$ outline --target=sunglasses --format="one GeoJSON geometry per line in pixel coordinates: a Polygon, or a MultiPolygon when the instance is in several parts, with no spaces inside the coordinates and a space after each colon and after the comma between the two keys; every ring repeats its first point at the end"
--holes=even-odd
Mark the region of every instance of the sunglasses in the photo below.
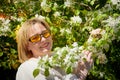
{"type": "Polygon", "coordinates": [[[49,30],[44,30],[41,34],[37,34],[29,38],[29,41],[32,42],[37,42],[41,41],[42,37],[47,38],[51,36],[51,34],[49,30]]]}

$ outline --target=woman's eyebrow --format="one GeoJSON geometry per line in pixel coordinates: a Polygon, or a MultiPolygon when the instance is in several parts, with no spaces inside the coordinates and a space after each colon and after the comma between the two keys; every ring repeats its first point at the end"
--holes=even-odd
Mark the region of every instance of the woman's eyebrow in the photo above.
{"type": "Polygon", "coordinates": [[[44,30],[40,33],[37,33],[31,36],[31,37],[34,36],[39,35],[44,33],[44,32],[48,29],[44,30]]]}

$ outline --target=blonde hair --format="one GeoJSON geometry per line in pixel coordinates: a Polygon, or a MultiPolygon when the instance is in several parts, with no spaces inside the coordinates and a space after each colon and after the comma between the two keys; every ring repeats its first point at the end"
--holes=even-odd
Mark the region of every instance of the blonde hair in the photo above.
{"type": "Polygon", "coordinates": [[[48,26],[47,22],[44,21],[44,20],[36,18],[31,18],[33,19],[30,19],[24,22],[20,28],[18,32],[16,37],[17,39],[18,54],[19,59],[21,63],[22,63],[32,57],[33,57],[32,52],[27,49],[28,43],[29,39],[28,41],[28,29],[34,25],[34,24],[39,23],[45,26],[46,29],[50,30],[49,25],[48,26]]]}

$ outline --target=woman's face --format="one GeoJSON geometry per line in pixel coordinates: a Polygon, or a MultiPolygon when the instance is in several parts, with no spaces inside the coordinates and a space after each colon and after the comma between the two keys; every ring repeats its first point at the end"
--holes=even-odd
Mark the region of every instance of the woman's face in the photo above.
{"type": "MultiPolygon", "coordinates": [[[[38,42],[33,42],[29,41],[28,44],[28,50],[31,51],[32,51],[33,55],[33,57],[37,57],[41,56],[41,57],[47,54],[49,55],[51,51],[52,47],[52,39],[51,35],[48,37],[47,38],[43,37],[43,35],[41,36],[41,40],[37,41],[38,42]]],[[[27,31],[29,31],[28,34],[29,39],[30,38],[36,36],[34,35],[43,34],[43,32],[48,29],[44,28],[46,27],[42,25],[43,24],[37,23],[35,24],[27,31]]]]}

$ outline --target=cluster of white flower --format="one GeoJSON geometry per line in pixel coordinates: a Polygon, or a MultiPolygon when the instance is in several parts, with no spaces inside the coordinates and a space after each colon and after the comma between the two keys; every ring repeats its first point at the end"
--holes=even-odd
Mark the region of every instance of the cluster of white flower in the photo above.
{"type": "Polygon", "coordinates": [[[120,17],[116,18],[116,19],[110,16],[109,17],[108,19],[103,21],[104,22],[108,23],[107,24],[107,26],[114,27],[116,27],[120,22],[120,17]]]}
{"type": "Polygon", "coordinates": [[[106,4],[102,9],[102,12],[108,12],[112,10],[112,8],[110,4],[106,4]]]}
{"type": "MultiPolygon", "coordinates": [[[[101,48],[107,45],[103,44],[100,44],[103,46],[99,48],[98,49],[97,51],[97,47],[91,44],[93,43],[93,42],[97,44],[98,44],[98,43],[102,38],[103,40],[106,33],[106,31],[102,29],[98,28],[99,29],[96,29],[90,32],[90,35],[89,39],[86,42],[87,45],[79,46],[77,42],[74,42],[71,46],[67,46],[67,44],[65,47],[59,48],[60,47],[56,48],[55,48],[54,52],[53,50],[54,55],[50,57],[47,56],[40,58],[39,64],[38,68],[40,69],[44,68],[48,68],[48,69],[54,66],[57,66],[63,68],[67,73],[69,67],[69,72],[71,71],[72,73],[73,68],[77,66],[78,65],[78,61],[82,61],[83,60],[85,56],[84,51],[87,50],[91,51],[93,53],[97,53],[95,54],[94,54],[98,61],[98,64],[103,64],[107,63],[107,58],[106,56],[102,51],[103,48],[101,48]],[[92,41],[96,38],[100,36],[93,37],[95,36],[91,36],[92,35],[97,35],[99,34],[103,37],[98,38],[98,39],[94,41],[92,41]]],[[[109,46],[108,44],[107,47],[109,46]]],[[[45,69],[44,70],[45,72],[45,69]]]]}
{"type": "Polygon", "coordinates": [[[107,20],[103,20],[102,22],[107,24],[104,26],[108,27],[108,26],[112,28],[116,34],[120,29],[120,27],[118,27],[120,23],[120,17],[114,18],[110,16],[109,17],[107,20]]]}
{"type": "Polygon", "coordinates": [[[94,38],[98,38],[98,39],[102,37],[105,33],[105,30],[103,30],[99,28],[96,29],[91,31],[90,34],[90,35],[87,41],[88,45],[92,45],[90,44],[94,42],[94,38]]]}
{"type": "Polygon", "coordinates": [[[107,59],[106,55],[102,52],[98,52],[100,53],[97,53],[98,59],[100,64],[104,64],[107,63],[107,59]]]}
{"type": "Polygon", "coordinates": [[[9,19],[1,18],[0,19],[0,36],[4,36],[2,35],[6,36],[8,31],[9,32],[12,30],[9,28],[10,24],[10,20],[9,19]]]}
{"type": "Polygon", "coordinates": [[[59,17],[60,16],[60,12],[56,11],[58,12],[56,12],[52,15],[54,15],[54,17],[59,17]]]}
{"type": "Polygon", "coordinates": [[[77,42],[74,42],[71,47],[65,46],[67,47],[59,48],[55,48],[54,52],[53,53],[54,55],[50,57],[49,58],[47,54],[46,56],[41,58],[40,56],[39,60],[40,58],[39,63],[38,69],[39,68],[40,69],[44,68],[43,72],[44,70],[45,72],[45,68],[50,68],[50,66],[55,66],[62,67],[67,73],[67,69],[70,68],[71,68],[71,72],[72,70],[72,68],[76,67],[78,63],[78,60],[82,60],[84,56],[83,52],[82,52],[84,48],[80,46],[79,47],[77,42]],[[46,65],[47,64],[49,65],[46,65]]]}
{"type": "Polygon", "coordinates": [[[66,0],[64,3],[64,7],[70,7],[72,5],[72,1],[70,0],[66,0]]]}
{"type": "MultiPolygon", "coordinates": [[[[109,45],[106,41],[106,44],[100,44],[103,46],[100,46],[100,49],[97,49],[97,47],[91,45],[96,42],[97,45],[102,42],[102,40],[106,39],[106,34],[108,34],[105,32],[107,31],[99,28],[96,29],[91,31],[90,34],[90,35],[87,41],[87,46],[88,44],[87,48],[88,50],[94,53],[96,53],[96,55],[95,55],[99,61],[100,64],[104,64],[107,63],[107,59],[106,56],[102,51],[102,49],[108,50],[109,49],[109,45]]],[[[108,39],[106,40],[110,40],[108,39]]],[[[109,42],[110,41],[108,41],[108,42],[109,42]]],[[[107,39],[108,37],[109,38],[108,36],[107,39]]]]}
{"type": "Polygon", "coordinates": [[[113,5],[120,4],[120,0],[111,0],[111,1],[113,5]]]}
{"type": "Polygon", "coordinates": [[[71,23],[82,23],[82,19],[78,16],[75,16],[71,17],[71,23]]]}
{"type": "Polygon", "coordinates": [[[14,21],[22,22],[24,20],[23,17],[19,17],[11,16],[10,18],[14,21]]]}
{"type": "Polygon", "coordinates": [[[55,8],[59,7],[57,3],[55,1],[54,6],[55,8]]]}
{"type": "Polygon", "coordinates": [[[43,19],[44,21],[45,17],[44,16],[36,14],[35,17],[38,18],[43,19]]]}
{"type": "Polygon", "coordinates": [[[105,72],[99,72],[101,78],[104,76],[105,72]]]}
{"type": "Polygon", "coordinates": [[[47,4],[46,0],[43,0],[40,5],[42,9],[46,12],[50,12],[51,10],[51,5],[49,4],[47,4]]]}
{"type": "Polygon", "coordinates": [[[44,7],[46,4],[46,0],[43,0],[41,3],[41,7],[44,7]]]}
{"type": "Polygon", "coordinates": [[[112,4],[115,5],[116,5],[116,9],[119,9],[120,11],[120,0],[111,0],[112,4]]]}
{"type": "Polygon", "coordinates": [[[62,35],[67,34],[71,34],[73,32],[71,30],[72,26],[71,28],[67,28],[67,29],[64,28],[60,29],[60,31],[62,35]]]}

